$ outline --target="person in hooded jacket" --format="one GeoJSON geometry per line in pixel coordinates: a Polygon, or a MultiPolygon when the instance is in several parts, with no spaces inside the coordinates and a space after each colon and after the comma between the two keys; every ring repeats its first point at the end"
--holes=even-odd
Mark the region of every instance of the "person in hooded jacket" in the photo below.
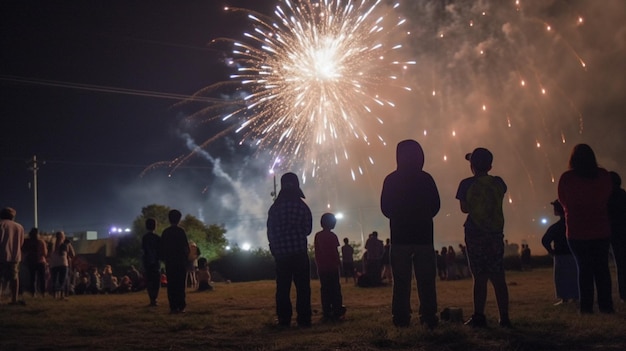
{"type": "Polygon", "coordinates": [[[424,160],[424,153],[420,144],[414,140],[405,140],[398,143],[396,152],[397,168],[385,178],[381,195],[381,211],[390,221],[391,243],[390,256],[393,279],[392,316],[394,325],[401,327],[410,326],[411,314],[410,298],[412,274],[415,276],[420,303],[419,310],[420,322],[432,329],[438,324],[437,311],[436,276],[436,259],[433,241],[433,219],[440,209],[440,196],[434,180],[431,175],[423,170],[424,160]]]}

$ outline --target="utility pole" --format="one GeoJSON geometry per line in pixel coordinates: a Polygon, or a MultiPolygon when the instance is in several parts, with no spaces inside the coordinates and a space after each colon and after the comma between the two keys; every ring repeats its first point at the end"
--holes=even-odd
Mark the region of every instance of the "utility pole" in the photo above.
{"type": "Polygon", "coordinates": [[[274,171],[272,169],[273,179],[273,191],[271,193],[272,198],[273,196],[273,201],[276,201],[277,195],[277,189],[276,176],[274,171]]]}
{"type": "Polygon", "coordinates": [[[34,199],[34,227],[38,229],[38,196],[37,183],[38,185],[37,176],[37,172],[39,168],[38,167],[36,155],[33,155],[33,157],[29,164],[30,165],[29,170],[33,170],[33,187],[34,193],[33,191],[34,199]]]}

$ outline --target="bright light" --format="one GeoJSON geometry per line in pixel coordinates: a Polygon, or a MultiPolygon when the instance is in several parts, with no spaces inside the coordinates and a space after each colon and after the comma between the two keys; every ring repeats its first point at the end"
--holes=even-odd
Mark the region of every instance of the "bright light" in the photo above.
{"type": "Polygon", "coordinates": [[[340,212],[336,214],[335,217],[335,218],[339,220],[339,219],[343,219],[344,217],[343,213],[340,212]]]}
{"type": "Polygon", "coordinates": [[[112,226],[109,231],[109,235],[113,235],[125,233],[130,233],[132,229],[128,228],[124,228],[120,227],[112,226]]]}
{"type": "Polygon", "coordinates": [[[545,225],[546,224],[548,224],[548,219],[546,218],[542,218],[541,221],[541,223],[545,225]]]}
{"type": "Polygon", "coordinates": [[[247,251],[249,251],[251,249],[251,245],[248,243],[244,243],[242,246],[242,250],[247,251]]]}

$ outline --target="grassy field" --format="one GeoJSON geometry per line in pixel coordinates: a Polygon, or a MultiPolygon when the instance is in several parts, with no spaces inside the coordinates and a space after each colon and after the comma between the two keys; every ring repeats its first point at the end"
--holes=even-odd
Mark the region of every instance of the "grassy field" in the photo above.
{"type": "MultiPolygon", "coordinates": [[[[457,323],[443,323],[432,331],[420,326],[415,315],[411,327],[399,329],[392,326],[390,313],[391,287],[359,288],[350,283],[343,285],[344,302],[348,308],[347,319],[341,323],[329,324],[320,323],[319,281],[312,281],[314,318],[313,328],[303,329],[295,327],[283,329],[274,326],[274,281],[224,284],[216,282],[214,291],[201,293],[192,291],[187,293],[188,310],[186,314],[170,315],[165,290],[160,291],[160,307],[147,308],[148,299],[145,292],[122,295],[96,295],[72,296],[66,301],[26,298],[26,306],[0,305],[0,350],[268,350],[565,350],[626,350],[626,306],[616,300],[617,313],[613,315],[598,314],[579,316],[575,304],[553,306],[554,298],[551,269],[537,269],[530,272],[509,272],[507,277],[511,299],[511,318],[515,329],[502,329],[497,326],[497,311],[492,289],[489,290],[487,310],[489,329],[474,330],[457,323]]],[[[472,280],[438,282],[439,308],[461,307],[466,318],[472,313],[472,280]]],[[[417,310],[417,295],[414,287],[413,306],[417,310]]]]}

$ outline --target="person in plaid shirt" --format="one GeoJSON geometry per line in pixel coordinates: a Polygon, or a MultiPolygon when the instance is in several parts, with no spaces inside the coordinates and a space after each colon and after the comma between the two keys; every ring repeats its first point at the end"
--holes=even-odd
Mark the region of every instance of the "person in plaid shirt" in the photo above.
{"type": "Polygon", "coordinates": [[[312,232],[312,214],[307,204],[302,200],[305,196],[299,186],[299,181],[297,175],[293,173],[286,173],[281,178],[281,189],[277,198],[268,211],[267,232],[270,250],[275,260],[276,270],[276,311],[279,326],[287,326],[291,325],[292,309],[290,294],[291,284],[294,283],[297,295],[296,302],[297,322],[299,327],[309,327],[311,323],[311,314],[310,262],[307,251],[307,236],[312,232]]]}

